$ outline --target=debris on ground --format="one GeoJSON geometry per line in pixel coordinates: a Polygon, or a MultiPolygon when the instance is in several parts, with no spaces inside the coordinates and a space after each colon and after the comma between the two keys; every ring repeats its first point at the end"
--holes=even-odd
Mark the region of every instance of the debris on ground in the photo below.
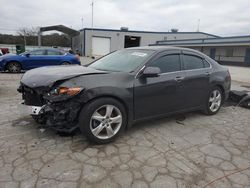
{"type": "Polygon", "coordinates": [[[46,129],[42,128],[41,128],[38,130],[42,133],[45,132],[46,129]]]}
{"type": "Polygon", "coordinates": [[[231,92],[230,90],[228,101],[227,99],[227,104],[230,104],[235,106],[239,106],[247,108],[250,108],[250,96],[246,90],[240,91],[232,90],[231,92]]]}
{"type": "Polygon", "coordinates": [[[186,125],[184,123],[184,120],[187,118],[183,115],[178,115],[175,120],[177,121],[175,122],[182,125],[186,125]]]}

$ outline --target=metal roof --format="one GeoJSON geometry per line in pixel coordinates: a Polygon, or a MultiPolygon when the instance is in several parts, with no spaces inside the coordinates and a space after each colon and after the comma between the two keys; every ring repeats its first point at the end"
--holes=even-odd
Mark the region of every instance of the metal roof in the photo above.
{"type": "Polygon", "coordinates": [[[129,30],[125,30],[113,29],[109,29],[93,28],[94,29],[90,28],[86,28],[79,30],[82,31],[90,30],[97,31],[102,31],[117,32],[124,32],[128,33],[129,32],[140,33],[144,33],[159,34],[202,34],[218,38],[220,38],[220,36],[215,35],[203,32],[175,32],[177,33],[173,32],[165,32],[149,31],[145,31],[129,30]]]}
{"type": "Polygon", "coordinates": [[[75,36],[79,35],[80,33],[80,32],[71,28],[67,27],[63,25],[53,25],[55,26],[40,27],[40,32],[55,30],[62,32],[66,34],[67,34],[72,37],[75,36]]]}
{"type": "Polygon", "coordinates": [[[250,36],[236,36],[232,37],[228,37],[212,38],[206,38],[194,39],[176,40],[169,40],[157,41],[156,44],[151,44],[154,45],[168,45],[187,46],[210,46],[214,45],[221,46],[225,46],[246,45],[250,45],[250,36]]]}

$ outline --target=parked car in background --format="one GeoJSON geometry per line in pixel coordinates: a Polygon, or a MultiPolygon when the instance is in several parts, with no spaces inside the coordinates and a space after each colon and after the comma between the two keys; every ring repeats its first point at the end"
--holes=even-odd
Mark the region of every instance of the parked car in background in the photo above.
{"type": "Polygon", "coordinates": [[[210,115],[218,113],[223,101],[227,99],[230,89],[231,79],[228,70],[207,56],[197,51],[185,48],[169,47],[140,47],[138,48],[130,48],[114,52],[99,59],[86,67],[81,66],[61,67],[47,67],[31,70],[25,73],[21,80],[21,84],[18,90],[23,94],[24,104],[36,121],[45,123],[47,127],[55,129],[59,131],[70,132],[78,128],[92,141],[98,143],[108,143],[118,136],[121,131],[130,126],[133,122],[144,119],[188,111],[201,110],[206,114],[210,115]]]}
{"type": "Polygon", "coordinates": [[[1,51],[3,55],[6,54],[10,53],[9,52],[9,48],[0,48],[0,52],[1,51]]]}
{"type": "Polygon", "coordinates": [[[80,65],[80,61],[79,56],[67,53],[65,51],[58,49],[51,48],[48,48],[44,49],[38,49],[16,55],[12,54],[7,54],[0,57],[0,70],[4,71],[15,72],[19,72],[22,70],[27,70],[31,69],[45,66],[58,65],[63,65],[76,64],[80,65]]]}

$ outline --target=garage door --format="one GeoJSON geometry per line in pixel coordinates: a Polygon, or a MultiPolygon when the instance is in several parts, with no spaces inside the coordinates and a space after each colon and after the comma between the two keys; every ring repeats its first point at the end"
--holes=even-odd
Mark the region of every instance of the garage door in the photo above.
{"type": "Polygon", "coordinates": [[[96,56],[102,56],[107,54],[110,53],[110,42],[111,42],[110,38],[98,37],[92,37],[92,45],[93,55],[96,56]]]}

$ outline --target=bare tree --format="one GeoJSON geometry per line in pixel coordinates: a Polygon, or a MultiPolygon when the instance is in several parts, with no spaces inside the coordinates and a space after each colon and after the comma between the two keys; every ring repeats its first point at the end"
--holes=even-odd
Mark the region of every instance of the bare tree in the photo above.
{"type": "Polygon", "coordinates": [[[38,28],[32,27],[33,28],[22,27],[24,28],[19,28],[19,30],[17,32],[18,35],[22,37],[24,41],[24,45],[26,46],[27,42],[26,38],[28,37],[32,37],[37,36],[38,32],[38,28]]]}

